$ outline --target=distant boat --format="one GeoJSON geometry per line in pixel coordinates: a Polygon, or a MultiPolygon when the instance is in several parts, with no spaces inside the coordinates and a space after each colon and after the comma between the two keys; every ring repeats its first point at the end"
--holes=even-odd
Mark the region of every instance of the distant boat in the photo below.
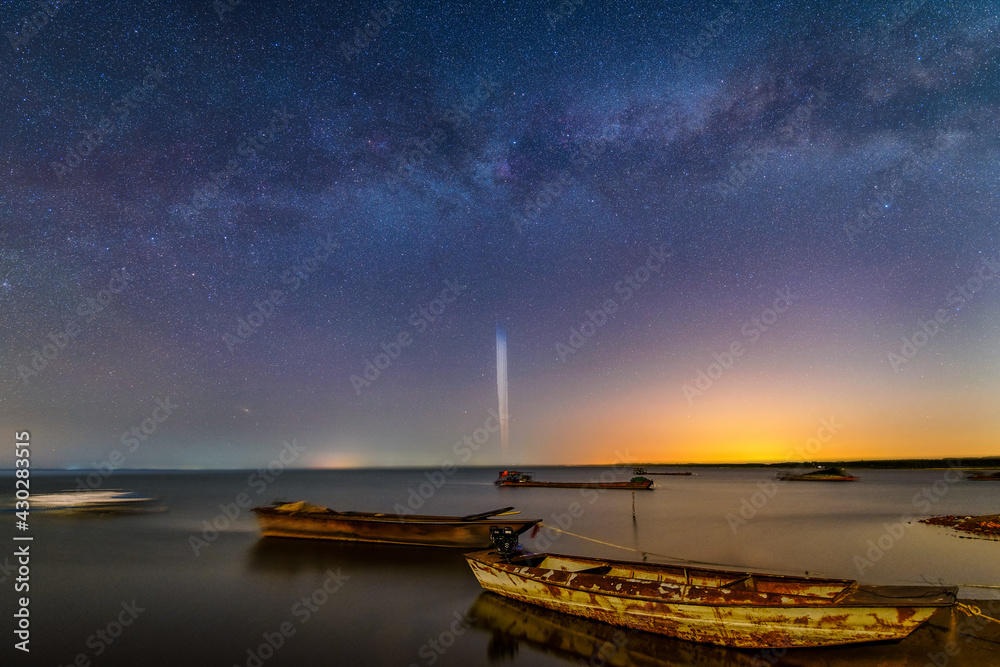
{"type": "Polygon", "coordinates": [[[938,608],[952,606],[956,603],[957,587],[860,585],[852,580],[793,576],[588,558],[546,553],[522,555],[513,549],[516,540],[497,535],[498,549],[465,554],[466,560],[484,589],[519,601],[612,624],[687,640],[748,649],[818,646],[901,640],[930,618],[938,608]]]}
{"type": "Polygon", "coordinates": [[[840,482],[857,481],[858,477],[847,474],[842,468],[831,467],[802,474],[779,474],[776,478],[780,481],[799,481],[822,482],[840,482]]]}
{"type": "Polygon", "coordinates": [[[536,525],[541,519],[496,518],[502,515],[515,513],[511,507],[465,516],[407,515],[337,511],[303,502],[279,503],[271,507],[257,507],[252,510],[257,517],[262,537],[283,537],[429,546],[479,548],[490,545],[490,527],[505,527],[519,535],[536,525]]]}
{"type": "Polygon", "coordinates": [[[536,487],[559,488],[593,488],[638,490],[649,489],[653,484],[652,480],[640,476],[634,477],[628,482],[560,482],[535,481],[530,473],[504,470],[500,472],[495,484],[499,486],[510,487],[536,487]]]}
{"type": "Polygon", "coordinates": [[[135,492],[118,489],[107,489],[105,490],[67,490],[54,493],[31,495],[30,502],[32,511],[90,512],[97,513],[162,511],[167,508],[155,505],[157,499],[143,496],[135,492]]]}
{"type": "Polygon", "coordinates": [[[693,474],[693,473],[685,471],[677,472],[648,472],[645,468],[637,467],[633,469],[633,475],[662,475],[685,476],[689,476],[693,474]]]}
{"type": "Polygon", "coordinates": [[[974,481],[1000,481],[1000,471],[996,472],[990,473],[970,473],[966,478],[967,480],[974,481]]]}

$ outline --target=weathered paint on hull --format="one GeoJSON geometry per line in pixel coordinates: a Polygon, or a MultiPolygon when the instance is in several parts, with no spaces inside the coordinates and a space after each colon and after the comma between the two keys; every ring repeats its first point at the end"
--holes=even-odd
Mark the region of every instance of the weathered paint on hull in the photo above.
{"type": "Polygon", "coordinates": [[[482,552],[466,556],[479,582],[486,590],[549,609],[609,623],[687,640],[740,648],[804,647],[896,640],[902,639],[933,615],[937,608],[954,602],[954,594],[942,594],[937,601],[889,604],[884,600],[863,604],[836,602],[820,584],[815,590],[820,599],[791,595],[738,592],[726,588],[709,591],[705,588],[668,586],[634,579],[616,579],[616,585],[600,574],[557,572],[546,575],[544,570],[489,562],[488,553],[496,560],[496,552],[482,552]],[[700,594],[716,595],[713,603],[685,601],[683,597],[697,588],[700,594]]]}
{"type": "Polygon", "coordinates": [[[464,522],[459,520],[426,521],[400,520],[391,515],[381,518],[349,518],[297,515],[257,512],[262,536],[366,542],[427,546],[481,548],[490,545],[490,526],[510,527],[517,535],[535,524],[538,520],[523,520],[511,521],[497,520],[464,522]]]}

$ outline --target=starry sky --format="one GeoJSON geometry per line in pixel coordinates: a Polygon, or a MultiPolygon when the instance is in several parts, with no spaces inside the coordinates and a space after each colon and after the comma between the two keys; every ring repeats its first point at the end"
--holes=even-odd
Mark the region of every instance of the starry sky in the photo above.
{"type": "Polygon", "coordinates": [[[715,462],[996,455],[1000,422],[1000,236],[998,10],[993,2],[605,2],[596,0],[301,2],[206,0],[179,3],[17,2],[0,3],[0,118],[0,423],[11,445],[0,452],[0,465],[13,465],[13,431],[30,430],[36,466],[170,468],[246,468],[265,465],[293,440],[302,451],[295,465],[318,467],[605,463],[614,461],[715,462]],[[506,328],[511,447],[504,461],[496,428],[496,325],[506,328]]]}

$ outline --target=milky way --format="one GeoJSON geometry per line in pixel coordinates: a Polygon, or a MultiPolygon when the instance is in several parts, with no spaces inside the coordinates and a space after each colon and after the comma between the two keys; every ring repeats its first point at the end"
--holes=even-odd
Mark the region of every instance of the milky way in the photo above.
{"type": "MultiPolygon", "coordinates": [[[[0,106],[6,129],[0,137],[0,345],[2,428],[31,431],[41,466],[93,466],[119,449],[127,467],[249,467],[268,462],[291,439],[305,447],[304,466],[441,465],[455,444],[487,423],[495,403],[494,330],[499,321],[508,333],[510,458],[525,463],[611,462],[625,446],[640,461],[776,460],[835,420],[819,458],[995,454],[1000,417],[1000,243],[998,239],[998,12],[993,2],[619,4],[589,0],[467,3],[412,0],[274,6],[254,0],[140,4],[54,1],[4,3],[0,106]],[[164,420],[149,419],[160,400],[177,406],[164,420]]],[[[500,436],[492,436],[469,464],[500,462],[500,436]]]]}

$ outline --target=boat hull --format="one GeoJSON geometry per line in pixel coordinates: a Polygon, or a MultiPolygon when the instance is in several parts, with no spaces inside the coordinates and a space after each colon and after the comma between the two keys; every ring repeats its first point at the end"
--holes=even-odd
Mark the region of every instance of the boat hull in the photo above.
{"type": "Polygon", "coordinates": [[[648,481],[642,482],[611,482],[607,483],[565,482],[530,481],[522,482],[499,481],[495,483],[499,486],[508,487],[534,487],[557,488],[583,488],[606,489],[643,490],[650,489],[652,485],[652,481],[648,481]]]}
{"type": "Polygon", "coordinates": [[[459,517],[399,516],[392,514],[355,514],[335,512],[303,512],[289,513],[269,508],[254,508],[263,537],[276,537],[382,543],[403,545],[481,548],[490,544],[490,527],[509,527],[516,534],[520,534],[537,524],[539,520],[507,520],[499,519],[464,521],[459,517]]]}
{"type": "MultiPolygon", "coordinates": [[[[900,640],[932,616],[938,607],[954,604],[955,589],[946,590],[923,587],[859,587],[852,581],[778,577],[735,572],[692,570],[696,577],[677,580],[684,568],[612,561],[588,561],[598,567],[601,563],[624,576],[586,573],[587,568],[572,564],[565,570],[506,562],[494,551],[465,555],[480,584],[488,591],[552,610],[640,630],[688,640],[739,648],[805,647],[900,640]],[[713,571],[723,579],[733,577],[732,585],[712,587],[695,584],[698,577],[713,571]],[[739,581],[753,581],[756,576],[767,582],[770,591],[740,590],[739,581]],[[906,599],[890,599],[882,596],[903,594],[906,599]],[[809,595],[797,594],[809,590],[809,595]]],[[[588,560],[548,554],[547,558],[586,565],[588,560]]]]}

